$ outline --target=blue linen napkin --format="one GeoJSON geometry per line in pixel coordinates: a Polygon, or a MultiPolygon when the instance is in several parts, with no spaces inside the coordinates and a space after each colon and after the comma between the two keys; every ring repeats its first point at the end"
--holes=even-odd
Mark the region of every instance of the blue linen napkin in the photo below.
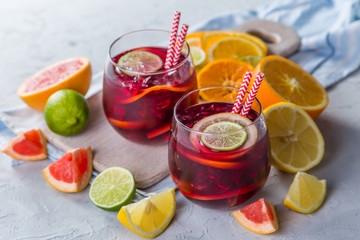
{"type": "Polygon", "coordinates": [[[269,20],[281,23],[292,28],[297,32],[301,39],[301,45],[300,50],[289,58],[300,65],[309,72],[325,87],[329,87],[347,76],[354,71],[359,68],[360,64],[360,0],[278,0],[253,10],[237,10],[220,15],[207,20],[191,28],[190,31],[211,30],[227,30],[234,29],[242,23],[248,20],[256,18],[269,20]]]}

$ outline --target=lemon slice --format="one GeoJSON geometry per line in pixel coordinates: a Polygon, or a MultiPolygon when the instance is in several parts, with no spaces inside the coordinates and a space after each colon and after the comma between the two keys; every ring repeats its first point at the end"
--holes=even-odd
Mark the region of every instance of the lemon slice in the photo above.
{"type": "Polygon", "coordinates": [[[284,206],[296,211],[303,213],[311,213],[318,209],[322,204],[326,194],[326,180],[318,180],[315,176],[302,172],[298,172],[295,177],[290,187],[288,192],[285,197],[284,206]]]}
{"type": "Polygon", "coordinates": [[[120,57],[118,64],[122,69],[126,70],[126,74],[128,70],[130,75],[132,72],[149,73],[155,72],[163,67],[163,62],[161,58],[156,54],[150,52],[144,51],[131,51],[120,57]]]}
{"type": "Polygon", "coordinates": [[[271,148],[272,164],[281,170],[288,172],[295,173],[299,171],[306,171],[312,168],[321,162],[324,154],[324,140],[322,135],[316,124],[310,116],[302,109],[296,105],[291,103],[277,103],[265,109],[264,113],[269,132],[271,148]]]}
{"type": "Polygon", "coordinates": [[[200,48],[198,47],[190,47],[190,52],[196,68],[200,68],[205,65],[206,56],[205,52],[200,48]]]}
{"type": "Polygon", "coordinates": [[[237,37],[229,37],[220,40],[214,43],[210,48],[208,52],[208,58],[210,62],[217,59],[227,58],[231,58],[238,59],[243,56],[247,55],[251,55],[263,57],[263,52],[259,46],[249,40],[237,37]]]}
{"type": "Polygon", "coordinates": [[[153,238],[158,235],[164,231],[171,221],[174,215],[176,207],[175,188],[171,188],[157,194],[144,199],[138,202],[130,204],[121,208],[118,215],[118,220],[126,227],[130,230],[139,235],[146,238],[153,238]]]}

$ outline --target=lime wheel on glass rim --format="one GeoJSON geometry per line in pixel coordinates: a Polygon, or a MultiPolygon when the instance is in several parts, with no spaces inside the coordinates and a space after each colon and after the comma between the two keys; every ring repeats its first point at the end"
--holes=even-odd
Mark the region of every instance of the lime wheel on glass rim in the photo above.
{"type": "Polygon", "coordinates": [[[241,148],[246,149],[254,145],[257,139],[257,129],[248,118],[244,117],[239,114],[229,113],[219,113],[204,118],[199,121],[193,126],[192,130],[197,132],[191,132],[190,137],[192,144],[197,148],[203,150],[204,148],[202,145],[206,146],[206,148],[217,151],[230,151],[241,148]]]}
{"type": "Polygon", "coordinates": [[[163,62],[161,58],[161,57],[156,54],[146,51],[142,51],[138,50],[136,51],[131,51],[120,57],[117,64],[121,67],[121,71],[125,73],[125,74],[132,75],[132,73],[152,73],[157,71],[163,67],[163,62]]]}

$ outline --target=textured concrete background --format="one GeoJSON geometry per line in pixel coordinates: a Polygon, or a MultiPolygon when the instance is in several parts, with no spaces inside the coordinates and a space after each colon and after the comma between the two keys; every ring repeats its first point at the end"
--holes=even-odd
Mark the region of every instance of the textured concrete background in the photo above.
{"type": "MultiPolygon", "coordinates": [[[[222,12],[237,9],[251,9],[270,0],[247,1],[243,0],[214,0],[202,1],[186,0],[178,1],[172,0],[164,1],[146,0],[140,1],[110,0],[106,1],[86,0],[65,1],[61,0],[22,0],[10,1],[0,0],[0,90],[0,109],[10,108],[22,103],[16,95],[16,90],[20,83],[43,67],[62,59],[75,56],[85,56],[91,59],[94,73],[102,70],[109,44],[118,36],[129,31],[146,28],[157,28],[168,29],[173,10],[182,11],[182,21],[192,25],[222,12]]],[[[360,163],[359,159],[360,153],[360,117],[358,92],[360,88],[360,72],[358,71],[339,84],[329,89],[330,105],[317,121],[326,141],[326,152],[323,162],[309,173],[328,180],[328,193],[323,206],[320,210],[310,215],[300,214],[289,210],[281,204],[294,175],[282,173],[273,168],[269,179],[263,190],[252,199],[263,197],[275,204],[280,220],[280,228],[278,232],[267,236],[253,234],[240,226],[229,212],[205,209],[193,204],[177,192],[177,210],[173,221],[169,227],[158,239],[358,239],[360,226],[360,184],[360,163]]],[[[115,212],[107,212],[93,206],[88,197],[88,188],[77,194],[66,194],[52,189],[44,180],[40,171],[49,164],[49,160],[23,164],[14,168],[10,166],[9,158],[0,154],[0,239],[143,239],[124,228],[117,220],[115,212]]]]}

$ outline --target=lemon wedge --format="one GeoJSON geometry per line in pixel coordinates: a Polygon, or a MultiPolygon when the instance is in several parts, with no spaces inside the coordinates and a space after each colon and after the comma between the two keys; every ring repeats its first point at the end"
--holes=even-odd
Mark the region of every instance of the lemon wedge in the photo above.
{"type": "Polygon", "coordinates": [[[138,202],[127,205],[121,208],[118,214],[118,220],[126,227],[130,230],[139,235],[146,238],[154,238],[165,230],[171,221],[174,215],[176,207],[175,188],[171,188],[157,194],[144,199],[138,202]]]}
{"type": "Polygon", "coordinates": [[[318,209],[322,204],[326,194],[326,180],[318,180],[315,176],[302,172],[298,172],[295,177],[290,187],[288,192],[285,197],[284,206],[296,211],[303,213],[311,213],[318,209]]]}
{"type": "Polygon", "coordinates": [[[312,168],[321,162],[324,154],[324,149],[325,143],[322,135],[316,124],[310,116],[309,114],[295,104],[282,102],[272,105],[265,110],[264,113],[269,132],[271,148],[272,164],[281,170],[288,172],[295,173],[299,171],[306,171],[312,168]]]}

